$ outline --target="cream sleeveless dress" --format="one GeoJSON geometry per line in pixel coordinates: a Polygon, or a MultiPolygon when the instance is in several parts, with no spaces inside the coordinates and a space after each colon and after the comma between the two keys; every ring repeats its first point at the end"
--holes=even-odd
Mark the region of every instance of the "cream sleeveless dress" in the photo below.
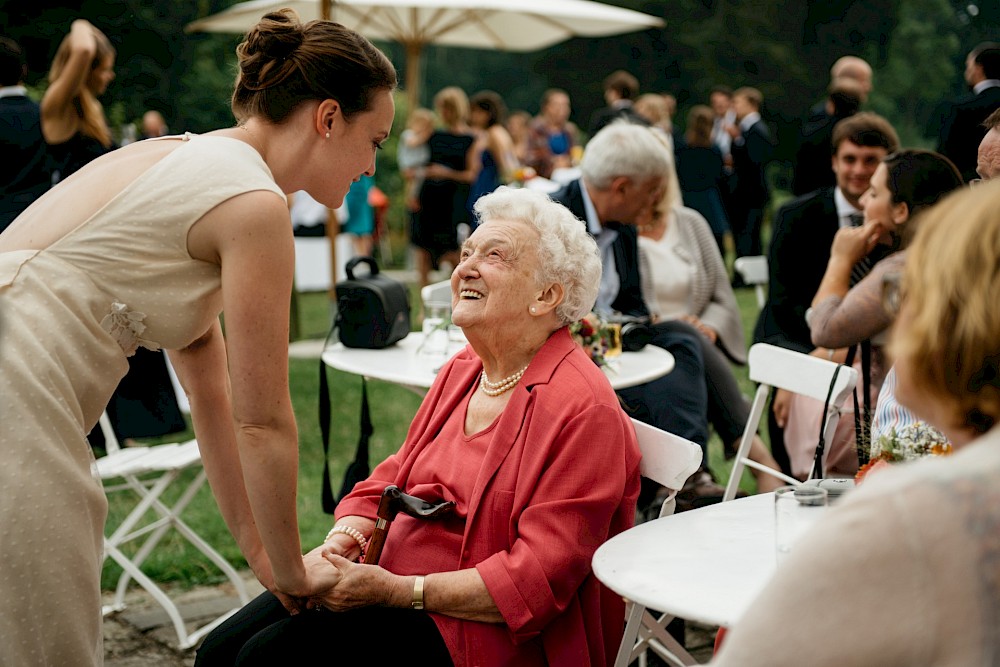
{"type": "Polygon", "coordinates": [[[184,143],[145,172],[84,223],[45,249],[0,253],[0,601],[0,666],[98,665],[103,663],[100,576],[107,502],[100,483],[91,472],[93,457],[85,436],[97,422],[137,346],[174,349],[184,347],[206,331],[221,311],[221,276],[219,266],[191,258],[186,247],[187,233],[194,222],[220,203],[244,192],[267,189],[284,198],[259,154],[247,144],[225,137],[184,135],[184,143]]]}

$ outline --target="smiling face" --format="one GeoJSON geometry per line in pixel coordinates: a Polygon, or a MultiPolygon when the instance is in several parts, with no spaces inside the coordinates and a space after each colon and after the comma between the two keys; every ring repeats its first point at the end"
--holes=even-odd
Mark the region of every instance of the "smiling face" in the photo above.
{"type": "Polygon", "coordinates": [[[888,171],[885,163],[880,163],[872,176],[869,188],[861,198],[861,202],[864,207],[865,225],[874,221],[881,233],[879,243],[886,245],[892,245],[894,237],[898,236],[902,226],[908,218],[908,208],[906,204],[893,202],[892,194],[888,187],[888,171]]]}
{"type": "Polygon", "coordinates": [[[537,282],[538,258],[536,247],[539,239],[538,232],[528,224],[502,219],[493,219],[481,224],[465,242],[461,249],[460,260],[451,277],[453,298],[452,309],[452,321],[468,333],[496,331],[499,327],[513,331],[530,316],[529,309],[540,290],[537,282]]]}
{"type": "Polygon", "coordinates": [[[861,208],[860,198],[869,189],[871,180],[875,172],[887,154],[886,149],[878,146],[860,146],[846,139],[838,145],[837,150],[832,159],[832,169],[836,176],[837,185],[848,201],[857,208],[861,208]]]}
{"type": "Polygon", "coordinates": [[[371,109],[355,115],[350,121],[346,121],[339,108],[330,121],[330,140],[321,134],[318,139],[325,144],[323,171],[319,177],[324,185],[322,195],[310,194],[330,208],[336,208],[340,206],[352,183],[358,181],[363,174],[374,175],[376,167],[376,153],[389,134],[394,116],[394,103],[389,89],[374,93],[371,109]]]}

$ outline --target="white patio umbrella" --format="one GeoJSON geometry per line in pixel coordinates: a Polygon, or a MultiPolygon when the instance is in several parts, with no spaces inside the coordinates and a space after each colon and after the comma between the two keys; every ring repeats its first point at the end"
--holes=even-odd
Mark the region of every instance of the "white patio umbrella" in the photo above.
{"type": "Polygon", "coordinates": [[[372,39],[395,41],[404,46],[406,53],[405,85],[411,109],[417,104],[420,85],[420,62],[425,44],[523,52],[542,49],[575,36],[593,37],[620,34],[665,25],[661,18],[590,0],[252,0],[237,4],[219,13],[190,23],[186,31],[245,33],[265,13],[286,7],[294,9],[303,21],[322,18],[336,21],[372,39]]]}

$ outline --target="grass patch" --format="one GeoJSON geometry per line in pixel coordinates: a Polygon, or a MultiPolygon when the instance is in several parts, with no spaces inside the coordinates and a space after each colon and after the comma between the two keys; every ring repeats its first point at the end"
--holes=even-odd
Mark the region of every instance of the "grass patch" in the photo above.
{"type": "MultiPolygon", "coordinates": [[[[332,524],[332,517],[323,513],[320,505],[323,458],[318,418],[319,361],[315,359],[290,359],[289,378],[292,401],[299,429],[299,468],[298,509],[303,548],[308,549],[320,542],[332,524]]],[[[359,377],[328,368],[331,397],[332,419],[330,460],[334,490],[338,490],[346,466],[353,458],[358,436],[361,381],[359,377]]],[[[368,383],[375,432],[371,442],[372,466],[398,449],[420,402],[420,397],[408,390],[389,383],[374,381],[368,383]]],[[[192,586],[219,582],[223,578],[206,559],[173,531],[169,531],[142,569],[156,581],[172,581],[192,586]]],[[[207,483],[183,513],[182,518],[236,567],[245,567],[245,562],[223,522],[207,483]]],[[[325,336],[330,320],[329,296],[326,292],[300,294],[299,311],[301,331],[304,337],[321,338],[325,336]]],[[[743,289],[736,292],[749,341],[758,307],[752,290],[743,289]]],[[[710,465],[722,484],[727,480],[731,466],[723,457],[721,441],[713,436],[709,446],[710,465]]],[[[135,503],[125,492],[110,494],[109,525],[116,526],[135,503]]],[[[171,505],[194,477],[195,471],[189,471],[164,495],[166,504],[171,505]]],[[[103,568],[102,587],[114,587],[121,570],[110,558],[103,568]]],[[[744,393],[751,396],[754,389],[748,379],[746,367],[734,367],[744,393]]],[[[749,492],[756,490],[752,478],[747,472],[740,487],[749,492]]],[[[190,431],[163,439],[169,441],[179,441],[194,437],[190,431]]],[[[420,304],[416,288],[411,291],[411,304],[420,304]]],[[[412,323],[418,322],[415,312],[412,323]]]]}

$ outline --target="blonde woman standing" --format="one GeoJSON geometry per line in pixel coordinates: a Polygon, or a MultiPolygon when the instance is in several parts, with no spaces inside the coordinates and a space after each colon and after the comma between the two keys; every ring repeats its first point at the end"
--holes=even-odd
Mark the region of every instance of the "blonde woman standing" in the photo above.
{"type": "Polygon", "coordinates": [[[49,73],[49,86],[41,102],[41,118],[42,132],[59,173],[54,176],[54,181],[63,180],[89,162],[113,148],[112,138],[104,112],[98,97],[104,93],[114,77],[115,50],[104,33],[84,19],[76,19],[57,50],[49,73]]]}

